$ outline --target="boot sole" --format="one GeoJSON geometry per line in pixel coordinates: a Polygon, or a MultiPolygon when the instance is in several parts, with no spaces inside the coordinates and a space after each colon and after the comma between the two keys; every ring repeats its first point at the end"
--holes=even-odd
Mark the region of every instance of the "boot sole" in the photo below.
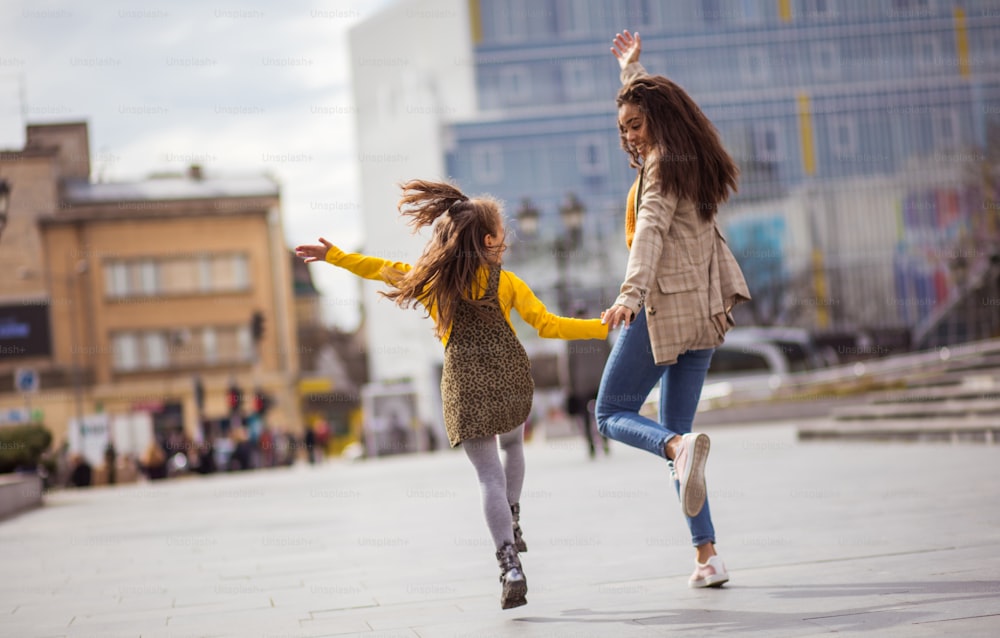
{"type": "Polygon", "coordinates": [[[501,602],[502,609],[508,609],[522,606],[527,604],[526,596],[527,590],[527,584],[525,579],[504,584],[501,602]]]}

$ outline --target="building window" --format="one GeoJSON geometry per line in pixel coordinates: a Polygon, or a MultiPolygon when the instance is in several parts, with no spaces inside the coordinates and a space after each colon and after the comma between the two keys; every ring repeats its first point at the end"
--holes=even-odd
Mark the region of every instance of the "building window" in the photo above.
{"type": "MultiPolygon", "coordinates": [[[[652,25],[654,21],[653,10],[650,0],[625,0],[623,10],[625,14],[621,16],[621,23],[635,25],[635,27],[652,25]]],[[[621,6],[616,3],[616,6],[621,6]]]]}
{"type": "Polygon", "coordinates": [[[160,370],[197,367],[207,365],[246,363],[253,361],[254,350],[249,327],[245,325],[220,327],[184,328],[172,330],[152,330],[137,332],[121,332],[112,334],[113,368],[116,372],[129,372],[147,370],[160,370]]]}
{"type": "Polygon", "coordinates": [[[123,297],[128,295],[130,291],[128,283],[128,270],[125,262],[118,262],[107,263],[105,267],[105,283],[108,297],[123,297]]]}
{"type": "Polygon", "coordinates": [[[930,16],[933,8],[931,0],[892,0],[892,13],[893,17],[911,18],[914,17],[925,17],[930,16]]]}
{"type": "Polygon", "coordinates": [[[173,259],[162,262],[160,267],[161,287],[164,294],[186,294],[199,291],[198,263],[193,257],[186,259],[173,259]]]}
{"type": "Polygon", "coordinates": [[[212,271],[212,263],[211,256],[206,254],[198,257],[197,266],[198,264],[198,287],[201,292],[210,292],[213,290],[212,271]]]}
{"type": "Polygon", "coordinates": [[[777,162],[781,160],[779,130],[777,123],[762,123],[756,125],[753,130],[754,161],[769,163],[777,162]]]}
{"type": "Polygon", "coordinates": [[[961,138],[961,130],[960,119],[956,109],[938,109],[933,114],[933,125],[934,145],[936,149],[955,149],[960,146],[961,138]]]}
{"type": "Polygon", "coordinates": [[[498,2],[490,3],[486,6],[492,5],[492,17],[484,23],[492,26],[494,38],[500,42],[511,42],[525,39],[528,32],[527,18],[528,14],[528,4],[526,0],[511,0],[507,2],[498,2]]]}
{"type": "Polygon", "coordinates": [[[233,277],[234,286],[236,290],[248,290],[250,286],[248,259],[245,254],[236,254],[231,257],[232,261],[233,277]]]}
{"type": "Polygon", "coordinates": [[[748,24],[755,24],[763,22],[764,16],[761,6],[761,0],[741,0],[740,7],[739,20],[748,24]]]}
{"type": "Polygon", "coordinates": [[[113,357],[113,365],[115,370],[124,371],[128,371],[137,369],[140,363],[138,342],[137,336],[132,333],[119,333],[112,336],[111,340],[113,357]]]}
{"type": "Polygon", "coordinates": [[[556,11],[559,33],[566,36],[585,35],[589,33],[590,26],[589,13],[589,0],[557,0],[556,11]]]}
{"type": "Polygon", "coordinates": [[[156,369],[166,368],[170,363],[170,348],[167,342],[166,334],[162,332],[147,332],[143,336],[145,355],[144,359],[145,367],[156,369]]]}
{"type": "Polygon", "coordinates": [[[218,345],[216,331],[214,327],[205,327],[202,331],[202,347],[204,355],[204,362],[208,364],[214,364],[218,359],[218,345]]]}
{"type": "Polygon", "coordinates": [[[941,51],[940,42],[936,36],[926,34],[914,38],[915,53],[914,57],[918,68],[933,71],[939,66],[941,58],[940,49],[941,51]]]}
{"type": "Polygon", "coordinates": [[[828,135],[832,154],[839,160],[847,159],[857,154],[857,126],[855,118],[851,116],[841,115],[828,118],[828,135]]]}
{"type": "Polygon", "coordinates": [[[205,255],[159,260],[127,261],[107,262],[104,267],[106,297],[117,298],[139,295],[150,296],[244,291],[251,288],[248,256],[243,253],[232,253],[217,256],[205,255]]]}
{"type": "Polygon", "coordinates": [[[135,267],[138,272],[139,285],[139,289],[143,295],[156,295],[159,289],[158,282],[157,264],[149,259],[136,263],[135,267]]]}
{"type": "Polygon", "coordinates": [[[813,63],[812,69],[817,78],[826,79],[835,79],[839,77],[840,71],[840,61],[839,48],[837,44],[832,42],[820,42],[812,45],[811,50],[813,63]]]}
{"type": "Polygon", "coordinates": [[[591,61],[579,60],[572,60],[565,63],[563,67],[563,74],[564,90],[567,97],[571,99],[580,99],[593,98],[595,91],[594,65],[591,61]]]}
{"type": "Polygon", "coordinates": [[[755,84],[767,81],[770,76],[770,71],[769,60],[766,49],[760,47],[744,49],[738,52],[741,76],[750,83],[755,84]]]}
{"type": "Polygon", "coordinates": [[[236,339],[238,350],[238,359],[244,361],[252,361],[254,358],[254,346],[249,327],[245,325],[237,328],[236,339]]]}
{"type": "Polygon", "coordinates": [[[499,85],[501,96],[506,104],[518,104],[526,102],[530,97],[530,75],[528,69],[522,66],[508,66],[501,69],[499,73],[499,85]]]}
{"type": "Polygon", "coordinates": [[[606,143],[604,138],[595,136],[589,136],[577,140],[576,152],[578,161],[578,167],[581,174],[586,176],[605,175],[608,171],[608,152],[606,143]]]}
{"type": "Polygon", "coordinates": [[[805,17],[815,19],[824,19],[836,16],[836,11],[835,0],[804,0],[803,9],[803,13],[805,17]]]}
{"type": "Polygon", "coordinates": [[[471,151],[472,159],[472,171],[475,178],[480,184],[495,184],[501,181],[503,177],[502,148],[496,144],[475,146],[471,151]]]}

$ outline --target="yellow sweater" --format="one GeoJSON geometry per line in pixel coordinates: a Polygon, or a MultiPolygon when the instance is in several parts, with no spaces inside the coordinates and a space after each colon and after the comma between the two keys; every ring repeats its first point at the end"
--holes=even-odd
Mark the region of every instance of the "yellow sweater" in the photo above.
{"type": "Polygon", "coordinates": [[[640,180],[638,176],[630,189],[628,194],[625,225],[625,231],[627,248],[630,249],[635,232],[636,220],[636,203],[637,191],[640,180]]]}
{"type": "MultiPolygon", "coordinates": [[[[550,313],[525,282],[509,271],[503,269],[498,287],[498,298],[506,320],[513,330],[513,326],[510,322],[510,312],[512,308],[530,325],[536,329],[541,337],[569,340],[584,339],[605,339],[608,334],[608,326],[601,324],[600,319],[579,319],[563,317],[550,313]]],[[[324,259],[329,263],[345,269],[365,279],[386,281],[383,275],[384,269],[391,268],[407,273],[413,266],[403,262],[392,262],[385,259],[354,253],[346,253],[334,245],[328,251],[324,259]]],[[[489,268],[483,267],[480,272],[480,289],[486,290],[489,268]]],[[[450,326],[442,341],[446,344],[450,331],[450,326]]],[[[436,322],[437,317],[431,313],[436,322]]]]}

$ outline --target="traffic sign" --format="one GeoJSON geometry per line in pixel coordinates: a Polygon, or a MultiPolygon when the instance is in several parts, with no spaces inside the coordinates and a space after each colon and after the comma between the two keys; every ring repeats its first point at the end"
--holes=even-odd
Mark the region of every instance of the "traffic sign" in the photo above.
{"type": "Polygon", "coordinates": [[[36,369],[30,368],[19,368],[15,370],[15,387],[19,392],[26,393],[36,393],[39,389],[39,375],[36,369]]]}

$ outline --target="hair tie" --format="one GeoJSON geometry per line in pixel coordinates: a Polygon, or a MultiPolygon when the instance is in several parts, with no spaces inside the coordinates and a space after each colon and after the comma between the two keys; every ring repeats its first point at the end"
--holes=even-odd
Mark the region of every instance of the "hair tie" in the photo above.
{"type": "Polygon", "coordinates": [[[446,213],[450,214],[453,209],[457,204],[467,202],[469,197],[462,195],[455,199],[448,207],[446,213]]]}

